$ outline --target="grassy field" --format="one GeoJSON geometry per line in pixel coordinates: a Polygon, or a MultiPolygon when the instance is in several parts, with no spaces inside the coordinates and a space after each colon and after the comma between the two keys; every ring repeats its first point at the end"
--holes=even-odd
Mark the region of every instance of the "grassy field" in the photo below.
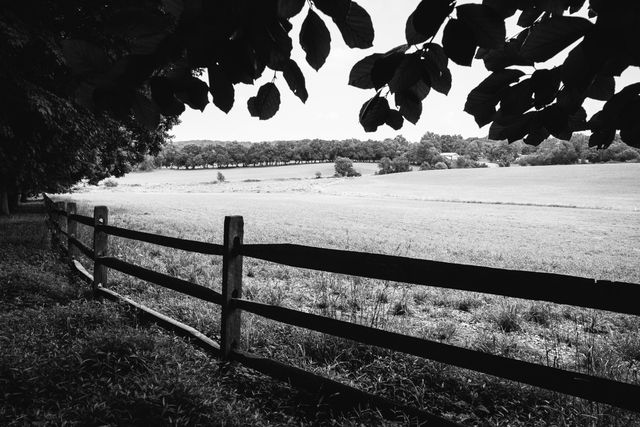
{"type": "MultiPolygon", "coordinates": [[[[204,184],[216,181],[218,172],[222,172],[228,182],[239,182],[247,180],[257,180],[308,179],[316,177],[316,172],[320,172],[322,177],[330,177],[335,174],[334,163],[317,163],[312,164],[288,165],[284,167],[247,167],[220,169],[196,169],[190,170],[164,169],[151,172],[135,173],[130,174],[116,180],[121,185],[145,185],[188,184],[204,184]]],[[[353,167],[363,175],[372,175],[378,170],[377,163],[356,163],[353,167]]]]}
{"type": "MultiPolygon", "coordinates": [[[[269,173],[218,184],[203,184],[200,177],[208,171],[189,171],[193,180],[183,180],[183,171],[160,171],[124,177],[117,187],[64,196],[79,201],[83,212],[100,203],[110,207],[110,223],[135,229],[220,243],[224,215],[245,216],[245,242],[265,243],[286,242],[490,266],[568,274],[594,278],[640,283],[640,164],[606,165],[433,171],[346,179],[290,179],[288,167],[252,169],[269,173]]],[[[637,318],[563,306],[347,277],[284,267],[258,261],[245,260],[245,294],[252,299],[292,307],[489,352],[640,384],[640,322],[637,318]]],[[[529,425],[532,418],[541,420],[540,424],[627,425],[640,422],[633,414],[430,362],[408,358],[268,322],[246,314],[243,341],[246,348],[430,410],[466,424],[529,425]]],[[[219,289],[221,260],[112,238],[111,254],[142,265],[219,289]]],[[[217,309],[113,273],[113,288],[184,321],[214,337],[218,336],[217,309]]]]}

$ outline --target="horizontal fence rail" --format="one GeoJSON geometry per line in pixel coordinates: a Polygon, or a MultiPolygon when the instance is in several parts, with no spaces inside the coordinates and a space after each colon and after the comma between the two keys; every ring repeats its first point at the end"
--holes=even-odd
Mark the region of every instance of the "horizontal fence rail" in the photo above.
{"type": "Polygon", "coordinates": [[[181,279],[131,264],[113,257],[99,257],[98,260],[105,266],[169,289],[210,302],[220,305],[222,300],[221,294],[209,288],[181,279]]]}
{"type": "Polygon", "coordinates": [[[636,315],[640,315],[640,286],[636,284],[596,280],[558,274],[511,270],[479,266],[458,264],[387,255],[320,248],[291,244],[251,244],[240,247],[242,255],[290,266],[383,280],[485,293],[497,295],[586,307],[636,315]]]}
{"type": "Polygon", "coordinates": [[[144,232],[136,231],[109,225],[97,225],[98,230],[111,235],[145,242],[187,251],[211,255],[223,255],[223,249],[222,245],[171,237],[144,232]]]}
{"type": "Polygon", "coordinates": [[[77,222],[90,227],[94,227],[94,218],[86,216],[75,214],[70,214],[68,217],[73,220],[77,222]]]}
{"type": "Polygon", "coordinates": [[[626,409],[637,410],[640,399],[640,386],[620,382],[517,360],[392,332],[286,308],[256,302],[243,299],[234,299],[233,302],[237,308],[280,322],[375,346],[405,353],[440,362],[485,373],[520,382],[604,403],[617,405],[626,409]]]}
{"type": "Polygon", "coordinates": [[[98,259],[103,265],[138,278],[175,291],[210,302],[220,305],[222,301],[222,295],[212,289],[184,280],[131,264],[113,257],[99,257],[98,259]]]}
{"type": "Polygon", "coordinates": [[[235,361],[273,377],[283,379],[295,386],[326,394],[338,394],[357,403],[374,405],[386,416],[397,418],[398,411],[425,423],[440,425],[457,425],[416,408],[409,407],[297,368],[240,350],[241,325],[240,318],[242,310],[271,320],[463,368],[468,369],[634,411],[640,413],[640,386],[490,354],[287,308],[265,304],[242,298],[242,257],[246,256],[284,265],[389,281],[432,286],[586,307],[640,316],[640,284],[605,281],[548,273],[529,272],[450,263],[378,254],[319,248],[293,244],[243,244],[243,217],[225,217],[223,245],[152,234],[108,225],[108,208],[96,206],[93,217],[77,215],[75,203],[67,204],[56,202],[44,195],[53,244],[63,246],[59,236],[66,236],[66,252],[71,258],[71,267],[86,282],[92,285],[95,294],[128,305],[142,316],[188,339],[211,354],[224,360],[235,361]],[[163,287],[222,306],[220,345],[191,327],[107,289],[107,269],[113,269],[163,287]],[[222,292],[126,262],[108,255],[108,235],[126,238],[197,253],[222,256],[222,292]],[[80,242],[76,236],[77,222],[94,228],[93,249],[80,242]],[[94,260],[94,274],[89,273],[75,258],[77,251],[94,260]]]}
{"type": "Polygon", "coordinates": [[[84,255],[90,259],[95,259],[95,255],[94,251],[85,245],[80,241],[76,238],[68,235],[68,239],[69,245],[72,245],[80,250],[84,255]]]}

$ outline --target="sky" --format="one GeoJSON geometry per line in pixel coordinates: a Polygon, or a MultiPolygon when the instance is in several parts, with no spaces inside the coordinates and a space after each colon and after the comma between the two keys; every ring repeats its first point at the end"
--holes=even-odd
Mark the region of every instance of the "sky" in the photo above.
{"type": "MultiPolygon", "coordinates": [[[[331,51],[324,66],[317,72],[308,65],[298,41],[300,26],[306,14],[306,9],[292,20],[294,27],[290,34],[294,42],[292,57],[299,65],[305,76],[309,98],[305,104],[292,94],[280,72],[275,81],[281,95],[280,109],[273,118],[263,121],[250,116],[246,105],[248,99],[256,94],[260,86],[273,78],[273,73],[267,70],[261,78],[252,85],[239,84],[235,86],[235,104],[227,115],[210,103],[203,112],[188,108],[181,116],[182,123],[172,129],[175,141],[204,139],[250,141],[294,140],[310,138],[329,139],[377,139],[392,138],[400,134],[410,141],[419,141],[422,135],[429,131],[441,134],[459,134],[465,137],[487,136],[489,125],[479,129],[472,116],[463,111],[468,92],[489,75],[481,60],[474,60],[472,67],[461,67],[449,61],[453,79],[452,89],[447,97],[432,90],[423,103],[423,114],[415,126],[406,120],[398,132],[385,125],[378,128],[376,132],[365,132],[358,121],[358,114],[363,103],[375,94],[374,89],[364,90],[347,85],[350,68],[359,60],[373,53],[386,51],[405,42],[404,31],[406,20],[420,0],[357,0],[371,15],[375,33],[373,47],[368,49],[351,49],[347,47],[333,22],[320,13],[331,33],[331,51]]],[[[627,72],[617,79],[617,85],[640,81],[640,71],[636,69],[627,72]]],[[[601,108],[602,102],[589,101],[585,107],[589,116],[601,108]]],[[[513,35],[517,30],[513,18],[507,25],[507,35],[513,35]]],[[[556,65],[564,59],[559,55],[558,59],[548,65],[556,65]]],[[[442,28],[437,36],[436,42],[441,38],[442,28]]],[[[202,78],[207,81],[206,74],[202,78]]]]}

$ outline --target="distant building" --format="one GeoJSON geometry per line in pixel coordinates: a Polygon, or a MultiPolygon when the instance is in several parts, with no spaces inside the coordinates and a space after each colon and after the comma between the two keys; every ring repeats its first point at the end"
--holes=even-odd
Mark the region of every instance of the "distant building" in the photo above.
{"type": "Polygon", "coordinates": [[[449,161],[453,161],[457,160],[458,156],[459,158],[460,156],[458,153],[454,152],[444,152],[440,154],[443,157],[449,160],[449,161]]]}

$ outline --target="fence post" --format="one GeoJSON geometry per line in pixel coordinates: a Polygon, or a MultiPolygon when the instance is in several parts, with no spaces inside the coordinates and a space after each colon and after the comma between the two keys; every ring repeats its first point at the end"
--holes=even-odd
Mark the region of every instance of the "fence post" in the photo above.
{"type": "Polygon", "coordinates": [[[241,298],[242,294],[242,256],[239,251],[243,241],[243,216],[226,216],[224,224],[224,239],[222,283],[221,344],[221,356],[223,360],[228,360],[232,349],[239,347],[241,334],[241,312],[232,305],[232,298],[241,298]]]}
{"type": "Polygon", "coordinates": [[[68,235],[67,240],[68,256],[72,259],[76,259],[78,256],[78,250],[75,245],[71,243],[71,238],[77,238],[77,224],[76,220],[72,219],[70,216],[76,214],[77,210],[77,206],[75,202],[70,202],[66,204],[67,218],[67,231],[68,235]]]}
{"type": "Polygon", "coordinates": [[[93,247],[95,256],[93,276],[94,277],[93,286],[94,297],[97,293],[98,286],[106,287],[107,283],[107,267],[100,262],[98,258],[107,255],[108,249],[108,235],[97,229],[99,225],[108,225],[108,208],[105,206],[96,206],[94,209],[94,224],[93,247]]]}
{"type": "Polygon", "coordinates": [[[58,211],[65,211],[65,202],[54,202],[54,208],[56,211],[53,218],[54,226],[55,244],[56,246],[61,245],[61,239],[62,233],[58,232],[63,229],[61,222],[62,216],[58,211]]]}

